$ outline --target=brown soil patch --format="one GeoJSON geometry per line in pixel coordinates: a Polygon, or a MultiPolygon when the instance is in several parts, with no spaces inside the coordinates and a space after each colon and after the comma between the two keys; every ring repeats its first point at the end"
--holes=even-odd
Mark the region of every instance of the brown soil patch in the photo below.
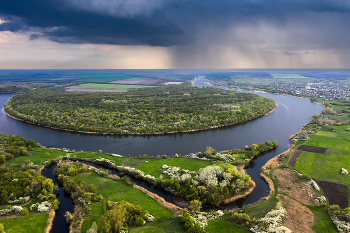
{"type": "Polygon", "coordinates": [[[114,206],[118,205],[118,202],[115,202],[109,201],[107,202],[110,209],[113,209],[114,206]]]}
{"type": "Polygon", "coordinates": [[[296,201],[288,197],[280,195],[277,195],[277,199],[280,201],[287,212],[287,218],[283,221],[282,225],[288,228],[293,232],[301,233],[305,233],[316,232],[311,228],[313,224],[314,226],[314,216],[312,212],[306,207],[302,205],[296,201]]]}
{"type": "Polygon", "coordinates": [[[311,152],[316,153],[324,154],[328,148],[319,147],[315,147],[309,146],[301,145],[296,149],[303,151],[311,152]]]}
{"type": "Polygon", "coordinates": [[[140,190],[145,193],[153,199],[157,201],[160,204],[170,210],[174,212],[176,216],[182,214],[182,211],[183,209],[175,205],[164,200],[164,198],[158,196],[158,195],[151,192],[142,187],[138,186],[139,185],[134,184],[133,187],[140,190]]]}
{"type": "Polygon", "coordinates": [[[278,191],[285,194],[302,203],[306,205],[314,205],[316,204],[314,200],[315,196],[314,190],[309,187],[299,180],[298,176],[297,174],[293,174],[289,169],[277,169],[273,171],[273,178],[277,180],[278,184],[279,184],[278,191]]]}
{"type": "Polygon", "coordinates": [[[296,150],[292,156],[291,157],[288,163],[289,166],[293,168],[295,164],[297,159],[301,153],[303,151],[299,150],[296,150]]]}
{"type": "Polygon", "coordinates": [[[343,209],[348,207],[348,202],[347,189],[346,185],[342,184],[334,183],[326,181],[324,181],[314,180],[319,184],[328,200],[330,205],[338,205],[343,209]]]}
{"type": "Polygon", "coordinates": [[[55,212],[52,208],[49,213],[48,212],[49,217],[47,221],[46,227],[44,231],[44,233],[49,233],[51,230],[53,222],[53,220],[55,216],[55,212]]]}
{"type": "Polygon", "coordinates": [[[275,192],[273,181],[267,176],[261,173],[260,172],[260,177],[267,183],[270,189],[270,191],[269,196],[275,192]]]}
{"type": "Polygon", "coordinates": [[[127,92],[127,90],[123,90],[109,89],[100,89],[86,88],[72,87],[68,87],[67,86],[66,91],[73,92],[127,92]]]}
{"type": "Polygon", "coordinates": [[[148,79],[128,79],[115,81],[109,82],[112,84],[121,84],[142,85],[150,85],[159,82],[163,81],[161,79],[151,78],[148,79]]]}

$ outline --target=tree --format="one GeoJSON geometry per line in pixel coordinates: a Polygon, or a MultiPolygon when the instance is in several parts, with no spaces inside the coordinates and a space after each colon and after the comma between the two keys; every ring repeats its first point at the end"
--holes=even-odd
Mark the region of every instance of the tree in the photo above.
{"type": "MultiPolygon", "coordinates": [[[[29,213],[29,212],[28,208],[24,207],[23,207],[21,211],[21,213],[23,216],[27,216],[29,213]]],[[[1,232],[1,231],[0,230],[0,232],[1,232]]]]}
{"type": "Polygon", "coordinates": [[[111,210],[107,211],[106,213],[102,215],[98,221],[98,229],[99,229],[103,232],[107,233],[112,232],[119,232],[123,227],[123,225],[126,219],[126,210],[123,205],[120,204],[116,206],[111,210]]]}
{"type": "Polygon", "coordinates": [[[4,155],[0,155],[0,163],[5,163],[6,161],[6,156],[4,155]]]}
{"type": "Polygon", "coordinates": [[[192,211],[194,213],[198,213],[200,210],[202,206],[202,203],[198,200],[194,200],[190,202],[190,206],[189,207],[192,211]]]}
{"type": "Polygon", "coordinates": [[[66,222],[69,223],[73,220],[73,215],[68,211],[66,211],[64,217],[66,218],[66,222]]]}
{"type": "Polygon", "coordinates": [[[308,137],[308,135],[306,131],[304,130],[303,130],[298,134],[301,139],[307,139],[308,137]]]}

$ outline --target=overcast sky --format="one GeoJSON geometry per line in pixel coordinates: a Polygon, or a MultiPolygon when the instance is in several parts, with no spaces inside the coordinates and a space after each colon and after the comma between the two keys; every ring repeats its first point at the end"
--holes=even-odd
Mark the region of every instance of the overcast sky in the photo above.
{"type": "Polygon", "coordinates": [[[0,5],[0,68],[117,68],[122,69],[153,68],[196,68],[201,69],[264,68],[350,68],[350,0],[344,0],[1,0],[0,5]]]}

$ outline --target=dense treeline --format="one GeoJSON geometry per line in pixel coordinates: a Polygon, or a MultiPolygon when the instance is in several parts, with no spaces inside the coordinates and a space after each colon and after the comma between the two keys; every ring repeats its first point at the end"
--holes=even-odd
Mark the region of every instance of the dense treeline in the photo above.
{"type": "Polygon", "coordinates": [[[24,138],[17,135],[9,135],[2,133],[0,133],[0,143],[2,147],[0,149],[0,164],[10,160],[18,156],[28,156],[30,151],[34,148],[40,146],[40,144],[36,143],[33,139],[28,140],[24,138]]]}
{"type": "Polygon", "coordinates": [[[261,116],[272,110],[275,106],[275,102],[271,99],[256,95],[207,87],[199,87],[188,85],[146,88],[124,93],[76,93],[56,92],[55,88],[43,89],[18,93],[7,101],[5,108],[6,112],[15,117],[29,122],[56,128],[90,132],[123,134],[136,133],[156,133],[184,131],[209,128],[215,126],[219,126],[245,122],[261,116]]]}
{"type": "MultiPolygon", "coordinates": [[[[0,166],[0,205],[8,204],[9,202],[20,203],[21,200],[28,196],[36,198],[40,200],[56,199],[53,193],[54,189],[54,185],[52,180],[40,175],[39,166],[35,165],[29,160],[25,160],[24,164],[18,165],[20,171],[16,171],[5,166],[0,166]]],[[[28,140],[17,135],[9,135],[2,133],[0,135],[0,142],[1,146],[0,151],[0,164],[10,160],[18,156],[28,156],[31,149],[40,145],[33,140],[28,140]]]]}

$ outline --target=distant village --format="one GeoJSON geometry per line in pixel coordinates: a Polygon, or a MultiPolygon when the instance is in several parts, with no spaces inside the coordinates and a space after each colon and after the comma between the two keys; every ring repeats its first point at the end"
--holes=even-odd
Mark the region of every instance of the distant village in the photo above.
{"type": "Polygon", "coordinates": [[[320,98],[326,100],[350,100],[350,89],[349,85],[329,82],[330,83],[310,83],[306,84],[280,83],[275,83],[263,84],[256,82],[250,83],[242,83],[238,84],[240,88],[244,89],[253,90],[257,90],[269,92],[285,93],[297,96],[307,97],[312,99],[315,98],[320,98]]]}

